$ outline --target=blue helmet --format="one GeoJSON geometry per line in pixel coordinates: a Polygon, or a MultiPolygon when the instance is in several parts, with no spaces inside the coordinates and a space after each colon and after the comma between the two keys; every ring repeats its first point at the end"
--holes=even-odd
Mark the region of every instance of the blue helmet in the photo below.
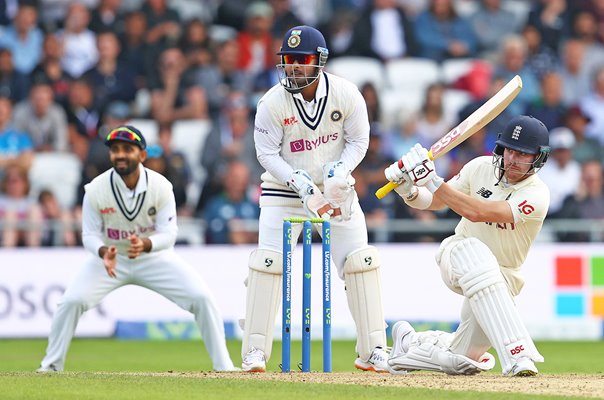
{"type": "Polygon", "coordinates": [[[281,84],[290,92],[297,93],[314,82],[318,77],[320,72],[325,65],[329,54],[324,37],[321,32],[314,28],[306,25],[300,25],[292,28],[288,30],[283,39],[282,45],[280,50],[277,54],[281,56],[281,64],[277,65],[281,84]],[[315,68],[314,73],[309,75],[304,74],[294,71],[293,67],[294,63],[288,60],[288,55],[297,56],[291,59],[299,59],[298,63],[301,65],[305,64],[310,66],[302,61],[304,55],[309,56],[316,56],[317,61],[313,64],[315,68]]]}
{"type": "Polygon", "coordinates": [[[545,125],[538,119],[531,116],[526,116],[522,115],[514,118],[509,121],[498,137],[494,151],[494,165],[501,171],[498,177],[500,180],[504,173],[503,154],[505,148],[510,149],[524,153],[536,155],[532,165],[533,173],[542,167],[547,160],[550,152],[549,139],[549,132],[545,125]]]}

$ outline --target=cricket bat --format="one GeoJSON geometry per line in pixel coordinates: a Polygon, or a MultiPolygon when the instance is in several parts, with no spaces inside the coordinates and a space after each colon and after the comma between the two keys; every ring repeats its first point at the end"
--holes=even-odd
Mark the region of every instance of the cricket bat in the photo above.
{"type": "MultiPolygon", "coordinates": [[[[489,123],[505,109],[514,99],[518,94],[522,88],[522,79],[517,75],[512,79],[494,95],[463,121],[432,145],[428,153],[431,160],[436,160],[457,146],[489,123]]],[[[389,182],[377,190],[375,194],[378,199],[382,199],[399,185],[389,182]]]]}

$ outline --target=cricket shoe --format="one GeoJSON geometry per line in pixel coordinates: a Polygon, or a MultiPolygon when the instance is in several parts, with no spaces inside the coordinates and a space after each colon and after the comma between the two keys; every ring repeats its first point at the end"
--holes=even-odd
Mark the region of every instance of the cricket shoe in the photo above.
{"type": "Polygon", "coordinates": [[[46,367],[41,366],[35,371],[38,373],[50,373],[59,372],[56,367],[52,364],[50,364],[50,365],[46,367]]]}
{"type": "Polygon", "coordinates": [[[396,322],[392,328],[392,333],[393,345],[392,349],[390,353],[390,358],[393,358],[407,352],[411,343],[413,339],[415,332],[414,328],[406,321],[400,321],[396,322]]]}
{"type": "Polygon", "coordinates": [[[508,375],[516,377],[521,377],[534,376],[538,374],[538,370],[532,360],[527,357],[521,357],[517,359],[515,364],[511,369],[508,375]]]}
{"type": "Polygon", "coordinates": [[[250,351],[244,356],[242,364],[242,370],[245,372],[266,372],[266,359],[265,355],[263,351],[252,347],[250,351]]]}
{"type": "Polygon", "coordinates": [[[380,373],[384,373],[389,372],[388,364],[388,360],[389,356],[388,352],[381,347],[376,347],[372,352],[368,360],[366,361],[362,360],[359,356],[355,361],[355,368],[366,371],[371,371],[380,373]]]}

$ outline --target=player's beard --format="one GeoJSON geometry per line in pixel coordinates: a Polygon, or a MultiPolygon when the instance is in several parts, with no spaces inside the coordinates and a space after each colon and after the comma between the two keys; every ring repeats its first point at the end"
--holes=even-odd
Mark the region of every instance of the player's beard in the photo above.
{"type": "Polygon", "coordinates": [[[138,162],[135,160],[121,159],[117,159],[114,161],[112,161],[112,165],[115,171],[121,176],[125,176],[129,175],[135,171],[138,167],[138,162]],[[119,162],[120,163],[124,161],[125,160],[126,164],[124,167],[122,163],[122,165],[118,167],[119,162]]]}

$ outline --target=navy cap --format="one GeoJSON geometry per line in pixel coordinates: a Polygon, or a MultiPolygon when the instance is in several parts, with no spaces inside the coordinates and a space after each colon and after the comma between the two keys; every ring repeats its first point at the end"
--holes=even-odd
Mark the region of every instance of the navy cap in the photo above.
{"type": "Polygon", "coordinates": [[[291,28],[285,35],[283,41],[280,51],[277,53],[278,55],[289,54],[328,54],[326,42],[320,31],[310,26],[303,25],[291,28]]]}
{"type": "Polygon", "coordinates": [[[146,141],[140,130],[130,125],[124,125],[116,128],[109,132],[105,139],[105,145],[109,147],[115,141],[122,141],[134,144],[138,146],[143,150],[147,149],[146,148],[146,141]]]}

